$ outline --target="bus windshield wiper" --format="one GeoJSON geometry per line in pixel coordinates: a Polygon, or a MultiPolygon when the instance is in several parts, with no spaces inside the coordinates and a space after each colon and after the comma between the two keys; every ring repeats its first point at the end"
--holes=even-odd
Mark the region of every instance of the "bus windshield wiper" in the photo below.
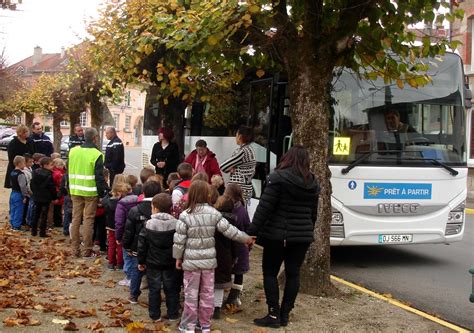
{"type": "Polygon", "coordinates": [[[408,158],[405,160],[410,160],[410,161],[414,160],[423,161],[429,161],[433,164],[437,166],[443,167],[445,169],[453,176],[457,176],[459,173],[458,171],[452,168],[436,159],[432,158],[408,158]]]}
{"type": "Polygon", "coordinates": [[[399,154],[403,152],[403,150],[375,150],[371,151],[365,152],[362,156],[350,163],[347,167],[342,169],[341,172],[344,176],[345,175],[351,170],[355,167],[359,165],[367,159],[367,158],[376,153],[397,153],[399,154]]]}

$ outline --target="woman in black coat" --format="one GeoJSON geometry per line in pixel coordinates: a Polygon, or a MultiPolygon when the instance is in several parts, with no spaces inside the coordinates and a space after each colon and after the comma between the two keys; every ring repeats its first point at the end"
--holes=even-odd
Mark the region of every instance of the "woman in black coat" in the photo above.
{"type": "Polygon", "coordinates": [[[177,144],[171,141],[174,136],[172,129],[168,128],[161,128],[159,131],[159,141],[154,144],[150,161],[153,166],[155,166],[156,173],[163,175],[163,185],[167,188],[167,180],[169,173],[176,172],[179,162],[180,158],[179,151],[177,144]]]}
{"type": "Polygon", "coordinates": [[[264,247],[262,265],[264,280],[264,289],[269,312],[265,317],[254,320],[255,325],[276,328],[288,325],[289,314],[293,307],[299,290],[300,268],[303,262],[307,251],[313,239],[313,234],[317,211],[317,203],[319,192],[319,187],[314,176],[310,171],[309,154],[303,146],[293,146],[283,157],[273,173],[269,175],[267,184],[261,197],[252,222],[246,232],[250,235],[257,236],[257,242],[264,247]],[[277,277],[282,263],[284,263],[286,280],[283,298],[280,307],[279,298],[279,289],[277,277]]]}
{"type": "Polygon", "coordinates": [[[14,170],[13,159],[17,156],[23,156],[27,153],[32,155],[34,151],[32,143],[28,140],[29,132],[28,127],[24,125],[19,125],[16,130],[17,135],[12,139],[7,148],[8,158],[8,164],[5,178],[4,187],[7,188],[11,188],[10,179],[10,173],[14,170]]]}

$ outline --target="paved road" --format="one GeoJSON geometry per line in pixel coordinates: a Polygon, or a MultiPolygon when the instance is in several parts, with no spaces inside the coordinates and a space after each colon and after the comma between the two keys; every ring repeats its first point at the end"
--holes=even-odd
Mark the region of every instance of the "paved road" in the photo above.
{"type": "Polygon", "coordinates": [[[407,302],[413,306],[429,313],[436,314],[446,320],[470,329],[474,329],[474,304],[469,302],[469,297],[471,290],[471,277],[468,272],[469,268],[474,267],[474,242],[473,231],[474,215],[467,215],[467,223],[463,241],[449,245],[412,245],[377,247],[333,247],[331,252],[332,256],[332,270],[333,274],[352,282],[358,283],[370,289],[384,294],[389,293],[397,299],[407,302]]]}
{"type": "Polygon", "coordinates": [[[129,174],[133,174],[138,177],[140,172],[142,168],[142,152],[141,147],[125,147],[125,156],[126,168],[124,172],[124,173],[129,174]]]}

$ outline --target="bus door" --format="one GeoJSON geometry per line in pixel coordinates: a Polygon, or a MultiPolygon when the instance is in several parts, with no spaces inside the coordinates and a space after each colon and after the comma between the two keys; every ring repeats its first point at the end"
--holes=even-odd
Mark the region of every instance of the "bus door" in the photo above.
{"type": "Polygon", "coordinates": [[[287,84],[283,82],[278,82],[273,78],[257,80],[250,83],[250,91],[248,121],[248,125],[254,129],[255,137],[255,141],[253,147],[256,154],[257,163],[256,172],[253,180],[254,192],[254,198],[259,199],[264,187],[267,175],[274,170],[281,156],[286,152],[285,147],[288,143],[291,132],[291,120],[289,112],[289,100],[286,91],[287,84]]]}

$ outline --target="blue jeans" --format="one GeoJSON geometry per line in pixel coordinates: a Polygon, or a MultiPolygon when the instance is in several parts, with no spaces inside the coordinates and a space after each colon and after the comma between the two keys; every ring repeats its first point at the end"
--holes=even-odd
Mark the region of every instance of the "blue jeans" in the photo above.
{"type": "Polygon", "coordinates": [[[130,258],[134,258],[132,256],[128,255],[127,250],[126,252],[124,248],[123,251],[123,260],[124,262],[123,267],[123,271],[125,274],[127,279],[130,280],[131,280],[130,271],[132,263],[132,259],[130,258]]]}
{"type": "Polygon", "coordinates": [[[176,269],[162,270],[147,268],[146,273],[149,289],[149,317],[153,320],[158,320],[161,316],[161,284],[163,283],[164,290],[166,298],[166,305],[168,318],[175,319],[179,317],[179,297],[181,282],[178,280],[180,275],[176,269]]]}
{"type": "Polygon", "coordinates": [[[12,228],[19,230],[20,230],[23,218],[23,212],[24,208],[23,197],[21,193],[17,191],[12,191],[10,197],[9,206],[10,204],[10,221],[12,228]]]}
{"type": "Polygon", "coordinates": [[[141,283],[144,272],[138,270],[138,261],[137,257],[131,256],[129,256],[131,263],[130,269],[129,272],[131,282],[130,285],[130,296],[138,298],[141,293],[140,288],[141,283]]]}

